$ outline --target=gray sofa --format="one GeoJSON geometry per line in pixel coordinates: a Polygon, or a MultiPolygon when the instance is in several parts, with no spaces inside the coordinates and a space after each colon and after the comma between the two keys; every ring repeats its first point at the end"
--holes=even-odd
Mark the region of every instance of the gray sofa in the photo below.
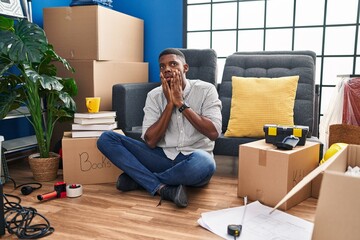
{"type": "MultiPolygon", "coordinates": [[[[231,80],[232,76],[251,77],[278,77],[296,75],[300,75],[296,96],[294,110],[294,121],[295,125],[300,125],[309,126],[308,139],[317,141],[318,131],[318,97],[315,84],[315,70],[316,54],[311,51],[273,51],[251,52],[237,52],[227,57],[222,75],[222,80],[221,84],[216,84],[216,53],[212,50],[195,50],[196,60],[201,54],[201,64],[191,62],[193,50],[181,49],[184,53],[190,66],[194,71],[197,76],[201,67],[205,72],[212,73],[202,79],[201,77],[195,77],[203,80],[205,79],[217,86],[219,97],[223,105],[222,113],[223,117],[223,133],[225,133],[229,121],[232,91],[232,87],[231,80]]],[[[141,83],[137,84],[117,84],[113,86],[113,110],[117,112],[118,128],[122,129],[125,134],[136,139],[140,139],[143,114],[143,108],[147,94],[150,90],[159,85],[159,83],[141,83]]],[[[215,142],[214,155],[234,156],[237,157],[239,153],[239,145],[253,141],[258,140],[257,138],[237,137],[226,137],[222,134],[215,142]]],[[[186,76],[191,79],[194,78],[190,72],[186,76]]]]}

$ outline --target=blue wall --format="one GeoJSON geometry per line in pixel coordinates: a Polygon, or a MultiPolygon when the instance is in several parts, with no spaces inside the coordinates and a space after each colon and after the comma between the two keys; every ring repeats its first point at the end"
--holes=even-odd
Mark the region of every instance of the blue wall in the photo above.
{"type": "MultiPolygon", "coordinates": [[[[164,48],[171,47],[183,47],[183,0],[113,0],[113,9],[120,12],[139,18],[144,20],[144,61],[149,63],[149,82],[155,82],[159,81],[158,55],[164,48]]],[[[0,135],[4,136],[6,140],[33,134],[32,127],[25,119],[10,120],[0,121],[0,135]]],[[[43,25],[43,8],[54,7],[69,6],[72,0],[32,0],[32,13],[33,21],[42,27],[43,25]]]]}
{"type": "Polygon", "coordinates": [[[183,0],[132,0],[120,1],[118,0],[113,2],[114,9],[119,11],[144,20],[144,61],[149,63],[149,81],[154,82],[160,81],[159,80],[158,54],[165,48],[170,47],[183,47],[183,0]]]}

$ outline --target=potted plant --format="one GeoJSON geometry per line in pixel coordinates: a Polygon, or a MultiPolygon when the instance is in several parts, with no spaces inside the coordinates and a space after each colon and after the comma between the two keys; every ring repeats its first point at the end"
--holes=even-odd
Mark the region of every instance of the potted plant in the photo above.
{"type": "MultiPolygon", "coordinates": [[[[7,17],[0,16],[0,119],[3,119],[11,110],[15,110],[21,106],[27,106],[30,116],[25,116],[30,122],[34,129],[38,145],[39,152],[34,160],[28,159],[31,167],[31,161],[38,162],[38,167],[43,168],[46,166],[48,161],[41,162],[41,159],[47,159],[57,154],[50,152],[50,142],[52,137],[54,126],[57,121],[71,120],[76,110],[76,105],[72,97],[77,94],[77,86],[74,79],[70,78],[63,78],[56,76],[57,69],[53,62],[59,62],[65,66],[68,70],[74,72],[74,70],[66,60],[56,54],[52,46],[48,42],[44,30],[37,25],[24,19],[15,20],[7,17]]],[[[35,180],[42,181],[50,181],[55,179],[57,175],[57,167],[56,170],[56,175],[47,177],[36,176],[33,170],[35,180]]],[[[44,173],[44,169],[39,169],[44,173]]]]}

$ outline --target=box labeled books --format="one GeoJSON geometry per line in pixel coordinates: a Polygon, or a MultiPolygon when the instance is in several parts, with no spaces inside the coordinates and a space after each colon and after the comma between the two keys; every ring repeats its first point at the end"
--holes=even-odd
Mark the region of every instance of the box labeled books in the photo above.
{"type": "MultiPolygon", "coordinates": [[[[117,178],[123,172],[117,167],[99,151],[96,144],[97,144],[98,137],[91,137],[73,138],[70,132],[65,132],[62,141],[63,165],[63,177],[65,182],[72,183],[87,184],[110,183],[116,182],[117,178]]],[[[113,130],[119,133],[123,134],[122,130],[113,130]]]]}

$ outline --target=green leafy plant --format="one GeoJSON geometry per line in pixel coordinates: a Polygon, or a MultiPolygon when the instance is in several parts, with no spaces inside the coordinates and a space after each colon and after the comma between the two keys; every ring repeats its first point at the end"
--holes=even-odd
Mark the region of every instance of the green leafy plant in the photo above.
{"type": "Polygon", "coordinates": [[[48,42],[45,32],[37,25],[24,19],[16,20],[0,16],[0,119],[3,119],[11,110],[15,110],[22,106],[26,106],[30,113],[27,117],[34,129],[38,144],[40,157],[45,158],[49,157],[50,149],[50,143],[56,121],[64,121],[73,119],[74,114],[76,110],[76,105],[72,97],[76,95],[78,90],[75,80],[71,78],[63,78],[56,76],[57,72],[57,68],[53,63],[58,62],[70,71],[74,72],[74,70],[66,60],[56,54],[52,46],[48,42]]]}

